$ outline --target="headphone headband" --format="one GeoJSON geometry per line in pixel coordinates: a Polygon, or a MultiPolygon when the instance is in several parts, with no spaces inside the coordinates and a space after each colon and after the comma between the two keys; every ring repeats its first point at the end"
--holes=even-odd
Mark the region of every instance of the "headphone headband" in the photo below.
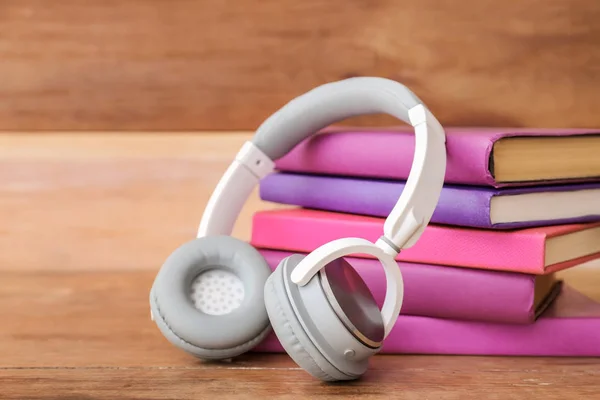
{"type": "Polygon", "coordinates": [[[311,135],[336,122],[355,116],[381,113],[391,115],[415,128],[415,148],[412,168],[402,193],[384,224],[383,235],[378,243],[387,253],[395,256],[403,249],[411,247],[418,239],[431,219],[442,189],[446,166],[445,134],[441,125],[415,94],[399,82],[377,77],[357,77],[322,85],[292,100],[262,123],[251,140],[245,143],[219,182],[207,205],[196,237],[211,235],[230,235],[241,209],[260,180],[274,170],[274,161],[282,157],[311,135]]]}
{"type": "Polygon", "coordinates": [[[382,78],[372,77],[361,77],[348,79],[322,85],[294,99],[264,121],[257,130],[252,142],[273,160],[279,159],[286,154],[299,143],[316,132],[334,123],[355,116],[374,114],[388,114],[408,124],[409,120],[409,109],[422,103],[418,97],[405,86],[397,82],[382,78]]]}

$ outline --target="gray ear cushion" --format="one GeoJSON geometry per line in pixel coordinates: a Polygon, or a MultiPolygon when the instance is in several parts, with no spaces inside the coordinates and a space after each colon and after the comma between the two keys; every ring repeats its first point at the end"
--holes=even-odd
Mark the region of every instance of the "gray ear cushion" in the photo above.
{"type": "Polygon", "coordinates": [[[158,273],[151,290],[150,299],[151,310],[156,324],[165,337],[176,346],[200,358],[213,359],[230,358],[241,354],[251,349],[263,340],[271,330],[264,302],[264,284],[272,271],[260,253],[249,244],[229,236],[209,236],[187,242],[174,251],[167,259],[158,273]],[[237,275],[244,285],[244,297],[239,307],[226,315],[212,315],[204,313],[195,307],[189,295],[189,289],[193,280],[201,273],[214,268],[224,269],[237,275]]]}
{"type": "Polygon", "coordinates": [[[232,358],[247,352],[256,346],[266,338],[271,331],[271,325],[267,326],[258,336],[246,342],[234,347],[219,350],[217,349],[210,349],[197,346],[185,340],[172,331],[168,324],[167,324],[156,303],[155,296],[151,292],[151,309],[155,323],[165,338],[172,344],[185,352],[201,359],[210,360],[220,360],[232,358]]]}
{"type": "Polygon", "coordinates": [[[282,260],[278,267],[267,280],[264,290],[265,294],[265,305],[274,331],[281,344],[290,357],[302,368],[312,376],[323,381],[334,381],[355,379],[355,377],[346,375],[333,366],[319,351],[313,344],[297,319],[295,315],[285,290],[282,265],[287,260],[282,260]]]}

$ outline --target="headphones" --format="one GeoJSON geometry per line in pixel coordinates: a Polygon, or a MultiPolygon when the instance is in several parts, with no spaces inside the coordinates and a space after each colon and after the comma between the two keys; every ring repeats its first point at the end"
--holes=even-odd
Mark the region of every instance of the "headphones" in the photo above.
{"type": "Polygon", "coordinates": [[[355,380],[367,371],[369,358],[378,352],[397,320],[402,304],[404,289],[402,276],[395,258],[401,250],[414,245],[431,219],[442,189],[446,167],[446,137],[442,126],[415,94],[399,82],[377,77],[357,77],[321,85],[291,101],[262,123],[251,140],[243,145],[219,182],[206,207],[195,239],[180,246],[166,260],[156,277],[150,292],[151,316],[166,339],[175,346],[201,359],[229,359],[255,348],[272,330],[293,361],[315,378],[325,381],[355,380]],[[382,236],[374,243],[361,238],[343,238],[324,244],[307,255],[293,255],[284,259],[273,272],[258,250],[248,243],[230,236],[242,207],[260,180],[275,169],[274,160],[281,158],[306,138],[331,124],[350,117],[378,113],[388,114],[413,126],[415,133],[415,149],[412,168],[404,189],[384,224],[382,236]],[[380,311],[366,284],[343,257],[361,253],[377,257],[383,266],[387,283],[385,299],[380,311]]]}

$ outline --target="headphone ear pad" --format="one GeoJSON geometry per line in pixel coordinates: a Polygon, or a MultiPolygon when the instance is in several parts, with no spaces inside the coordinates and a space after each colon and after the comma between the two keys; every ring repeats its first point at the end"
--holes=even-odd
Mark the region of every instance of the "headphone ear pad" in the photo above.
{"type": "MultiPolygon", "coordinates": [[[[314,345],[302,326],[295,314],[285,289],[283,267],[286,262],[290,262],[290,257],[283,260],[267,280],[264,292],[265,304],[271,323],[272,328],[284,349],[291,358],[302,368],[312,376],[323,381],[355,380],[355,376],[347,375],[340,371],[329,362],[314,345]]],[[[301,259],[303,256],[296,255],[291,257],[301,259]]],[[[294,259],[293,263],[300,262],[294,259]]]]}
{"type": "Polygon", "coordinates": [[[153,318],[162,334],[174,345],[187,352],[204,359],[225,359],[237,356],[255,347],[272,331],[264,304],[264,285],[272,270],[260,253],[248,243],[229,236],[209,236],[193,240],[182,245],[168,257],[158,274],[150,292],[150,304],[153,318]],[[196,278],[207,271],[222,272],[225,279],[217,282],[212,278],[206,280],[205,294],[210,292],[208,300],[217,301],[201,310],[197,308],[191,296],[192,284],[196,278]],[[237,276],[242,295],[232,298],[231,290],[226,290],[225,286],[230,281],[234,282],[237,276]],[[223,312],[228,301],[238,301],[237,308],[223,312]],[[214,311],[219,306],[219,312],[214,311]],[[219,292],[218,296],[212,294],[219,292]]]}

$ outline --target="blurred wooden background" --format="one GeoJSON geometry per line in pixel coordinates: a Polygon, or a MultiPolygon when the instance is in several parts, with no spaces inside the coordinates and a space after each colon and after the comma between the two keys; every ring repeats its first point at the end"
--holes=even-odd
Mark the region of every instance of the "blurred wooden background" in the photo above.
{"type": "MultiPolygon", "coordinates": [[[[414,90],[446,125],[470,125],[600,127],[598,92],[600,76],[600,2],[596,0],[420,0],[313,0],[297,1],[275,0],[118,0],[88,1],[66,0],[2,0],[0,10],[0,130],[225,130],[252,129],[287,101],[319,84],[358,75],[377,75],[399,80],[414,90]]],[[[392,120],[378,116],[355,119],[347,123],[372,125],[387,124],[392,120]]]]}

